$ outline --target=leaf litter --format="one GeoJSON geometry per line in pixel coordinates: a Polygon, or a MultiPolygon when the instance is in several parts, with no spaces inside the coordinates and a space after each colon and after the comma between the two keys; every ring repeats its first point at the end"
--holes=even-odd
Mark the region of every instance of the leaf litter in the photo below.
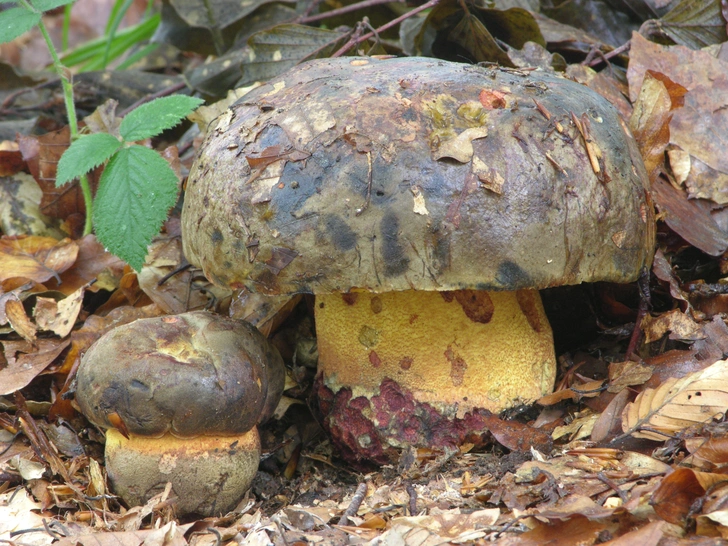
{"type": "MultiPolygon", "coordinates": [[[[76,238],[83,213],[77,189],[54,190],[54,165],[69,140],[63,131],[44,137],[20,137],[18,153],[0,155],[3,181],[31,176],[41,191],[29,192],[44,215],[30,214],[49,231],[32,235],[3,233],[0,246],[0,540],[20,544],[170,544],[179,545],[340,543],[403,544],[483,543],[512,544],[642,544],[717,543],[728,538],[728,434],[726,422],[728,334],[724,285],[726,236],[726,74],[724,57],[715,49],[688,49],[692,40],[715,40],[721,33],[681,30],[680,9],[693,19],[713,21],[715,14],[682,4],[662,19],[662,29],[685,45],[664,46],[633,33],[625,82],[616,71],[595,71],[582,64],[569,64],[567,72],[612,100],[635,133],[650,170],[653,199],[659,211],[660,250],[653,266],[653,310],[641,321],[644,342],[636,353],[625,357],[623,335],[630,335],[635,306],[633,292],[610,297],[595,289],[589,305],[596,308],[600,334],[562,353],[558,390],[530,408],[517,408],[488,422],[493,439],[490,449],[475,452],[467,443],[456,450],[405,450],[398,465],[356,473],[341,461],[305,407],[315,364],[315,341],[306,298],[285,299],[267,308],[253,295],[216,289],[198,272],[185,266],[174,216],[150,248],[145,266],[138,275],[98,245],[93,236],[76,238]],[[81,354],[105,331],[138,318],[170,314],[193,308],[208,308],[253,320],[273,339],[291,367],[285,406],[262,432],[265,454],[254,486],[232,514],[203,520],[177,521],[172,492],[165,490],[142,506],[123,507],[109,489],[103,463],[102,433],[85,423],[73,406],[73,375],[81,354]]],[[[609,56],[612,49],[584,31],[523,9],[461,12],[455,3],[445,3],[422,19],[413,47],[429,52],[450,41],[487,61],[490,54],[518,67],[527,46],[497,32],[496,20],[508,21],[510,32],[521,23],[542,54],[530,53],[548,71],[575,53],[609,56]],[[486,37],[491,54],[478,38],[486,37]]],[[[329,56],[349,30],[290,32],[296,26],[260,33],[238,53],[244,71],[277,70],[296,62],[296,40],[309,46],[300,55],[329,56]]],[[[94,118],[112,127],[116,122],[103,106],[94,118]]],[[[216,12],[212,27],[230,24],[216,12]]],[[[250,11],[263,2],[249,2],[250,11]]]]}

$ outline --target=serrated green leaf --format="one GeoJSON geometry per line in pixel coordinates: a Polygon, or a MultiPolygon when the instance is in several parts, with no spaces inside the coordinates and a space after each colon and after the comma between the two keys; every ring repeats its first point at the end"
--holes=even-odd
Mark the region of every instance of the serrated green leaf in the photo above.
{"type": "Polygon", "coordinates": [[[28,31],[39,22],[41,17],[40,13],[35,13],[22,7],[16,7],[0,12],[0,43],[4,43],[9,42],[28,31]]]}
{"type": "Polygon", "coordinates": [[[33,0],[32,3],[35,8],[42,12],[49,11],[58,7],[64,6],[71,3],[76,0],[33,0]]]}
{"type": "Polygon", "coordinates": [[[174,95],[168,97],[158,98],[137,108],[128,114],[122,121],[120,127],[120,133],[125,140],[129,142],[141,140],[155,136],[179,123],[196,108],[201,105],[204,101],[200,99],[183,95],[174,95]]]}
{"type": "Polygon", "coordinates": [[[113,156],[107,165],[101,178],[94,203],[93,219],[97,237],[108,250],[124,260],[138,272],[142,268],[149,244],[154,236],[158,234],[162,224],[176,201],[178,192],[177,178],[169,165],[157,152],[139,145],[134,145],[123,149],[113,156]]]}
{"type": "Polygon", "coordinates": [[[107,161],[121,147],[121,142],[115,137],[107,133],[94,133],[96,134],[85,135],[74,141],[61,157],[57,167],[56,184],[57,188],[86,173],[107,161]]]}

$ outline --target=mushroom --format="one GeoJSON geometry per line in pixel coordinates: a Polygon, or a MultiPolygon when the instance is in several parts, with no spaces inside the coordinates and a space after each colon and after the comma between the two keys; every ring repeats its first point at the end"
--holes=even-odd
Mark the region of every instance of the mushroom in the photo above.
{"type": "Polygon", "coordinates": [[[351,461],[393,462],[407,446],[441,447],[485,437],[483,415],[537,399],[552,390],[556,368],[551,330],[537,288],[596,281],[631,282],[651,263],[654,244],[654,223],[644,166],[632,137],[612,105],[584,85],[537,71],[474,66],[423,58],[348,58],[309,61],[247,94],[211,125],[189,176],[182,217],[184,253],[214,284],[269,294],[314,293],[319,359],[318,397],[325,424],[343,455],[351,461]]]}
{"type": "Polygon", "coordinates": [[[139,320],[113,329],[101,337],[84,355],[77,373],[76,403],[90,422],[106,429],[105,462],[113,490],[131,506],[142,504],[171,482],[178,514],[195,513],[205,516],[222,514],[233,508],[251,484],[259,464],[260,442],[256,426],[271,416],[283,390],[285,369],[278,353],[255,328],[247,323],[205,312],[190,313],[139,320]]]}

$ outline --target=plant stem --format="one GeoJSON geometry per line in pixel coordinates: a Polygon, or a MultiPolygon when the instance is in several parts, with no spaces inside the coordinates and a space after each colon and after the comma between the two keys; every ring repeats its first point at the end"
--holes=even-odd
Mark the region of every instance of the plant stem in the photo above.
{"type": "Polygon", "coordinates": [[[428,9],[435,7],[441,0],[430,0],[427,2],[417,7],[385,24],[373,31],[361,36],[352,37],[349,41],[331,56],[332,58],[341,56],[362,42],[377,35],[411,17],[416,14],[428,9]]]}
{"type": "MultiPolygon", "coordinates": [[[[313,15],[302,17],[296,21],[299,24],[305,24],[345,14],[358,10],[370,8],[380,4],[392,3],[392,0],[364,0],[351,5],[313,15]]],[[[394,0],[398,3],[404,3],[404,0],[394,0]]]]}
{"type": "MultiPolygon", "coordinates": [[[[77,116],[73,96],[73,89],[70,70],[62,64],[55,47],[45,25],[41,19],[38,24],[38,27],[45,40],[53,61],[54,68],[61,80],[70,133],[71,143],[78,138],[78,127],[77,116]]],[[[86,212],[86,218],[84,228],[84,235],[90,234],[92,230],[92,195],[87,175],[84,175],[79,178],[79,182],[82,191],[86,212]]]]}

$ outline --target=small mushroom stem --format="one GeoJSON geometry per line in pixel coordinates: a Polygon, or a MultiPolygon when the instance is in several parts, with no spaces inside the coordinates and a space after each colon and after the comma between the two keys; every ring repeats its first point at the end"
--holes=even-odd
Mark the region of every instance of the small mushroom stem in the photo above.
{"type": "Polygon", "coordinates": [[[318,339],[319,367],[325,385],[335,393],[345,387],[351,389],[353,398],[378,396],[383,380],[391,379],[410,392],[416,401],[426,403],[449,415],[461,415],[477,407],[496,412],[520,403],[533,401],[552,390],[556,367],[551,329],[536,289],[501,292],[462,290],[446,292],[409,291],[374,294],[363,292],[317,296],[315,309],[318,339]]]}
{"type": "Polygon", "coordinates": [[[177,498],[177,511],[182,514],[191,512],[206,515],[216,515],[223,514],[232,509],[241,495],[249,486],[257,472],[261,450],[257,426],[242,434],[227,436],[201,436],[194,438],[178,438],[168,433],[158,438],[133,435],[128,439],[114,429],[107,430],[105,452],[106,467],[115,492],[131,505],[143,505],[149,498],[163,490],[167,482],[171,482],[173,490],[177,498]]]}

